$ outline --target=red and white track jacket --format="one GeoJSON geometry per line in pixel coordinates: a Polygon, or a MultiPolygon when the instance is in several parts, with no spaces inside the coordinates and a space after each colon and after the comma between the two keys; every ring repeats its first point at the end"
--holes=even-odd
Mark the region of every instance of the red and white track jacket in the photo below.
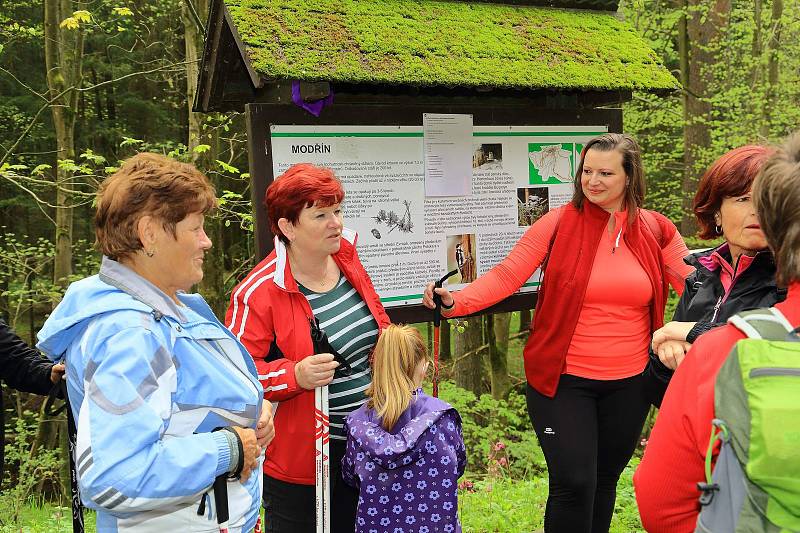
{"type": "MultiPolygon", "coordinates": [[[[295,364],[313,353],[309,321],[313,316],[310,305],[292,276],[285,245],[276,237],[274,250],[262,261],[234,288],[225,320],[226,325],[248,350],[255,361],[259,379],[265,388],[265,399],[279,403],[275,418],[275,438],[267,449],[264,472],[271,477],[291,483],[311,485],[315,484],[314,461],[314,391],[302,389],[297,383],[294,370],[295,364]]],[[[340,270],[364,300],[381,330],[388,326],[390,321],[370,280],[357,255],[355,248],[356,233],[345,228],[339,251],[332,256],[340,270]]]]}

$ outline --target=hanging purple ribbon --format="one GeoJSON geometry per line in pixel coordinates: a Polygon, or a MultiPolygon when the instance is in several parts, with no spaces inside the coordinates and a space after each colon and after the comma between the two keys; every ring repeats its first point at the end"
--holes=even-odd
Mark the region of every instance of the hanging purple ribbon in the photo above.
{"type": "Polygon", "coordinates": [[[326,97],[318,100],[308,102],[303,100],[300,89],[300,82],[296,80],[292,82],[292,101],[298,106],[304,109],[316,117],[318,117],[324,107],[333,103],[333,93],[332,88],[326,97]]]}

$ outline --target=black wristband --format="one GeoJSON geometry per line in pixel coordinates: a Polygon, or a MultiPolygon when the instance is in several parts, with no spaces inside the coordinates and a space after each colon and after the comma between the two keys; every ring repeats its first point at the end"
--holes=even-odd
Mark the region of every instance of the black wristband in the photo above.
{"type": "Polygon", "coordinates": [[[455,301],[453,298],[453,303],[450,305],[445,305],[443,301],[441,305],[443,309],[452,309],[455,305],[455,301]]]}
{"type": "Polygon", "coordinates": [[[244,465],[244,454],[243,443],[240,437],[237,432],[230,427],[225,428],[232,433],[236,438],[238,449],[239,456],[238,461],[236,468],[232,473],[232,477],[239,478],[242,472],[244,465]]]}
{"type": "Polygon", "coordinates": [[[686,341],[690,343],[694,343],[699,336],[704,333],[720,325],[714,323],[697,321],[687,334],[686,341]]]}
{"type": "Polygon", "coordinates": [[[220,427],[213,430],[214,431],[226,431],[231,436],[236,443],[238,454],[236,455],[237,461],[235,468],[231,469],[229,478],[239,478],[244,466],[244,450],[242,441],[237,432],[230,426],[220,427]]]}

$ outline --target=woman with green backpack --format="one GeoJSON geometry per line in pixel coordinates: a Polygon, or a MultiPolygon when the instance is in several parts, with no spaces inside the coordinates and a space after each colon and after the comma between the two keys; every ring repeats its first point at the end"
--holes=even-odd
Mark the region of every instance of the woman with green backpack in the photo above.
{"type": "Polygon", "coordinates": [[[792,429],[800,418],[800,236],[800,132],[796,134],[766,162],[753,188],[753,198],[762,228],[776,259],[778,284],[789,288],[786,300],[769,309],[735,315],[727,325],[700,336],[677,369],[664,398],[662,408],[634,480],[637,501],[643,525],[649,533],[704,531],[719,533],[741,531],[800,531],[800,477],[793,472],[800,431],[792,429]]]}

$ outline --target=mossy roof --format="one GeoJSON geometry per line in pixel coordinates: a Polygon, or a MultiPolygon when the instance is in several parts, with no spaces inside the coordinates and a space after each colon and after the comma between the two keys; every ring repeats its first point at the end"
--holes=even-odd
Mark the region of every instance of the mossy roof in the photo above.
{"type": "Polygon", "coordinates": [[[677,82],[660,62],[656,54],[631,28],[612,13],[446,0],[224,0],[253,69],[263,78],[420,86],[447,86],[534,89],[542,88],[591,90],[674,89],[677,82]]]}

